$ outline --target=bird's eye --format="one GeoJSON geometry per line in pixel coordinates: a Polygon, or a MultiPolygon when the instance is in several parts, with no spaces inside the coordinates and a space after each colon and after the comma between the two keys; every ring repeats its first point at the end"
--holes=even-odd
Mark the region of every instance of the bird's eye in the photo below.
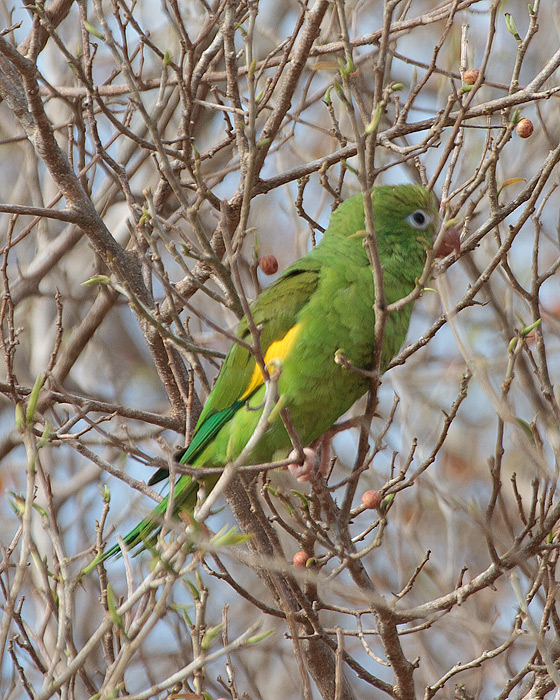
{"type": "Polygon", "coordinates": [[[419,230],[423,230],[427,229],[432,222],[433,218],[426,211],[419,209],[413,212],[409,215],[406,218],[407,223],[411,225],[414,229],[419,230]]]}

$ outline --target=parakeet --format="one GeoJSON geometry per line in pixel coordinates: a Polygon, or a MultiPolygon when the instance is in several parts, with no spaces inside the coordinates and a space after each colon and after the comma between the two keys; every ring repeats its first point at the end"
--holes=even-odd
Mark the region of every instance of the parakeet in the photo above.
{"type": "MultiPolygon", "coordinates": [[[[319,244],[307,254],[287,268],[279,278],[259,295],[250,308],[254,321],[261,331],[260,344],[265,363],[273,362],[280,370],[277,388],[303,446],[308,446],[318,438],[368,390],[369,380],[335,362],[335,353],[342,351],[355,368],[371,368],[374,345],[374,298],[372,270],[364,244],[365,220],[362,195],[358,194],[343,202],[332,215],[329,226],[319,244]]],[[[216,477],[204,477],[206,492],[212,489],[227,461],[237,458],[253,433],[261,414],[265,391],[265,381],[254,358],[246,347],[233,343],[194,430],[190,444],[178,454],[178,463],[216,469],[216,477]]],[[[379,186],[372,189],[373,218],[380,259],[384,270],[384,285],[387,303],[395,302],[413,290],[425,264],[426,248],[431,247],[437,225],[438,205],[436,196],[421,186],[420,185],[379,186]]],[[[245,464],[257,464],[285,458],[293,447],[282,419],[276,418],[246,460],[245,464]]],[[[404,342],[411,314],[411,304],[387,317],[381,363],[382,372],[404,342]]],[[[124,540],[128,548],[143,544],[157,536],[167,505],[166,497],[124,540]]],[[[174,512],[186,511],[193,514],[199,482],[183,474],[174,486],[174,512]]],[[[250,344],[253,340],[245,317],[239,324],[238,337],[250,344]]],[[[167,470],[160,470],[149,480],[152,484],[167,478],[167,470]]],[[[116,544],[95,561],[103,560],[120,551],[116,544]]]]}

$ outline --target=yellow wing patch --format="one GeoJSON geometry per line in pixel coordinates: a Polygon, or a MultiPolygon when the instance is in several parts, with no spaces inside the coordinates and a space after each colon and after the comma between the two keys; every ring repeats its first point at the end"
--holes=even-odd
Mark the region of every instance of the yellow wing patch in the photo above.
{"type": "MultiPolygon", "coordinates": [[[[274,360],[278,360],[283,361],[289,354],[301,331],[301,324],[297,323],[287,332],[284,337],[270,344],[264,356],[265,365],[274,360]]],[[[260,386],[264,384],[264,378],[257,363],[254,369],[250,382],[247,389],[240,398],[241,402],[249,396],[260,386]]]]}

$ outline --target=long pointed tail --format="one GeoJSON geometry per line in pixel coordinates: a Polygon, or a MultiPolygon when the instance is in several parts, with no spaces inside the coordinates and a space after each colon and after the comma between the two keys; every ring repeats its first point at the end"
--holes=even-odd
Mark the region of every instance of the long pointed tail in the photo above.
{"type": "MultiPolygon", "coordinates": [[[[123,538],[127,550],[138,548],[134,555],[134,557],[155,542],[161,530],[169,501],[169,496],[166,496],[154,509],[151,513],[123,538]]],[[[174,487],[174,499],[173,514],[177,515],[180,511],[193,512],[196,504],[196,499],[199,483],[187,475],[182,475],[174,487]]],[[[111,548],[100,554],[80,572],[80,577],[89,573],[99,564],[120,553],[121,549],[120,544],[115,544],[111,548]]]]}

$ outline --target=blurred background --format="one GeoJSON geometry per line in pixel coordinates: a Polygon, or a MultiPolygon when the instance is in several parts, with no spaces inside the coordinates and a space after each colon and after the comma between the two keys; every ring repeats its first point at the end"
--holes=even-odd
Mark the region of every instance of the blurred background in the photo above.
{"type": "MultiPolygon", "coordinates": [[[[170,1],[10,3],[1,6],[0,192],[3,371],[0,402],[0,589],[3,600],[1,688],[3,697],[162,697],[330,697],[304,670],[309,660],[263,579],[244,545],[194,554],[180,574],[138,593],[153,569],[149,552],[132,559],[127,574],[122,558],[76,583],[96,544],[96,521],[103,519],[103,539],[112,545],[155,505],[141,485],[185,442],[231,342],[218,329],[235,332],[240,306],[231,271],[236,268],[249,301],[320,240],[334,207],[369,183],[429,182],[442,202],[441,213],[461,231],[461,249],[436,264],[433,280],[415,305],[404,354],[382,378],[366,462],[345,525],[376,592],[401,615],[393,620],[404,658],[416,667],[403,691],[404,665],[393,660],[369,592],[360,587],[341,554],[301,529],[308,516],[330,542],[334,528],[318,504],[310,517],[294,489],[316,500],[313,489],[280,470],[263,474],[285,497],[260,502],[280,541],[271,569],[293,571],[292,556],[311,542],[315,563],[295,574],[309,628],[340,656],[349,687],[338,685],[335,697],[543,697],[558,690],[557,533],[559,314],[558,159],[559,9],[556,3],[475,0],[311,3],[170,1]],[[242,634],[256,619],[275,634],[177,677],[173,675],[242,634]],[[69,206],[68,184],[47,147],[52,133],[82,190],[69,206]],[[43,383],[32,422],[18,421],[16,406],[25,412],[36,377],[43,383]],[[386,499],[380,512],[361,508],[361,495],[377,489],[386,499]],[[38,121],[29,85],[36,83],[46,122],[38,121]],[[225,210],[235,257],[228,256],[222,242],[225,210]],[[258,263],[265,256],[275,256],[279,271],[267,275],[258,263]],[[368,173],[360,173],[358,148],[369,148],[368,173]],[[103,224],[122,257],[104,249],[103,224]],[[211,644],[200,649],[206,631],[222,624],[211,644]],[[69,209],[84,214],[82,224],[63,219],[69,209]],[[120,617],[114,607],[131,603],[120,617]]],[[[359,431],[352,428],[334,437],[328,495],[340,507],[356,462],[359,431]]],[[[206,523],[210,534],[237,524],[224,499],[206,523]]],[[[364,413],[365,397],[349,415],[364,413]]]]}

